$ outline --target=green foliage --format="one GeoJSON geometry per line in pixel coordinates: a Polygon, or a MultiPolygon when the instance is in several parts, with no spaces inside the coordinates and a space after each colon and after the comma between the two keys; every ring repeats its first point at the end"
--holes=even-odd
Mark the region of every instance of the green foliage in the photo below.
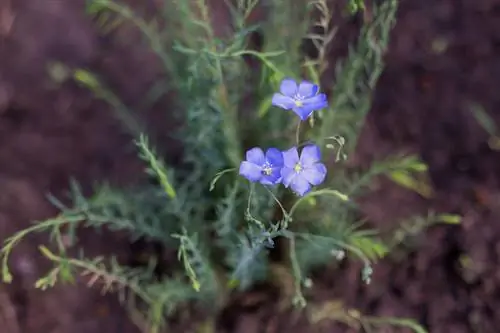
{"type": "Polygon", "coordinates": [[[347,7],[350,14],[355,14],[360,11],[364,11],[366,9],[364,0],[349,0],[347,7]]]}
{"type": "Polygon", "coordinates": [[[144,135],[140,135],[139,141],[136,143],[140,150],[139,157],[145,161],[145,162],[151,167],[147,169],[148,174],[152,175],[158,179],[164,191],[170,199],[175,199],[176,195],[175,189],[173,188],[165,171],[166,169],[163,162],[159,160],[156,154],[149,146],[147,139],[144,135]]]}
{"type": "MultiPolygon", "coordinates": [[[[386,256],[393,245],[363,223],[355,202],[375,177],[384,175],[411,189],[420,190],[411,173],[425,171],[425,167],[412,157],[392,158],[374,163],[368,170],[355,173],[345,163],[348,154],[353,152],[365,117],[371,105],[372,92],[383,67],[382,55],[387,46],[390,29],[394,23],[397,1],[386,1],[373,9],[373,20],[364,24],[356,44],[345,59],[336,63],[335,85],[328,86],[332,101],[329,108],[317,113],[303,130],[324,148],[335,162],[325,187],[295,200],[281,190],[247,184],[236,172],[247,146],[289,145],[299,141],[301,127],[290,120],[289,114],[271,107],[270,98],[284,76],[301,77],[319,83],[329,67],[327,49],[336,34],[326,0],[300,1],[291,6],[289,1],[238,0],[228,5],[233,19],[234,33],[226,37],[217,36],[211,23],[211,12],[205,0],[166,0],[161,18],[150,21],[143,19],[129,7],[112,0],[90,0],[87,9],[105,34],[110,34],[121,25],[131,24],[139,29],[164,66],[166,80],[161,81],[154,89],[168,82],[164,92],[174,90],[176,114],[184,125],[174,134],[184,145],[183,161],[169,166],[160,158],[143,134],[143,127],[130,109],[102,83],[98,76],[83,69],[75,70],[74,79],[111,105],[122,122],[137,140],[138,155],[145,163],[154,183],[126,189],[118,189],[105,185],[98,186],[90,196],[84,196],[77,184],[73,183],[68,207],[51,196],[51,200],[61,211],[59,216],[33,225],[7,239],[2,250],[3,281],[10,282],[13,278],[8,269],[8,258],[15,245],[30,233],[50,231],[57,250],[40,247],[42,253],[55,267],[37,282],[36,287],[45,289],[60,281],[72,281],[76,271],[89,277],[89,284],[101,283],[104,291],[117,291],[130,310],[142,312],[151,332],[158,332],[164,320],[184,303],[197,302],[210,305],[214,311],[220,310],[232,289],[245,290],[257,282],[269,279],[271,267],[268,254],[281,239],[287,251],[282,263],[293,278],[295,290],[294,304],[306,306],[301,287],[311,282],[309,276],[314,268],[327,265],[346,256],[363,263],[362,277],[365,282],[370,282],[373,263],[386,256]],[[172,272],[159,276],[153,272],[159,264],[154,257],[147,267],[131,269],[113,260],[69,256],[69,248],[77,243],[74,238],[77,226],[126,231],[132,238],[158,242],[168,249],[177,249],[180,266],[171,268],[172,272]],[[249,25],[248,18],[256,6],[264,6],[269,16],[257,25],[249,25]],[[264,45],[261,51],[249,49],[248,40],[256,30],[264,36],[264,45]],[[314,60],[301,51],[305,39],[312,41],[318,55],[314,60]],[[251,57],[259,61],[258,70],[248,67],[244,57],[251,57]],[[321,33],[309,33],[313,27],[321,28],[321,33]],[[62,239],[70,239],[70,246],[62,239]]],[[[350,12],[364,11],[364,2],[349,1],[350,12]]],[[[406,322],[393,319],[392,323],[398,325],[406,322]]],[[[455,217],[447,216],[444,220],[451,221],[455,217]]]]}
{"type": "Polygon", "coordinates": [[[427,166],[417,158],[413,156],[408,157],[403,159],[401,167],[389,173],[388,176],[390,179],[399,185],[418,193],[424,197],[430,197],[432,194],[432,189],[427,180],[427,166]]]}
{"type": "Polygon", "coordinates": [[[377,328],[382,328],[388,326],[407,328],[416,333],[427,333],[427,331],[420,325],[411,319],[406,319],[391,317],[374,317],[363,315],[359,311],[352,309],[348,309],[342,302],[334,300],[335,301],[329,301],[322,304],[311,306],[308,312],[308,319],[313,324],[326,320],[330,320],[342,323],[359,331],[368,333],[373,332],[378,332],[377,328]]]}
{"type": "Polygon", "coordinates": [[[495,150],[500,150],[500,135],[497,126],[491,116],[485,111],[483,107],[474,103],[471,103],[470,107],[473,115],[481,127],[488,133],[489,137],[488,143],[491,148],[495,150]]]}
{"type": "Polygon", "coordinates": [[[123,125],[126,130],[133,136],[139,136],[144,131],[144,127],[127,106],[123,104],[121,100],[100,81],[97,76],[83,69],[78,69],[73,74],[74,80],[94,93],[96,97],[105,101],[113,107],[114,115],[123,125]]]}

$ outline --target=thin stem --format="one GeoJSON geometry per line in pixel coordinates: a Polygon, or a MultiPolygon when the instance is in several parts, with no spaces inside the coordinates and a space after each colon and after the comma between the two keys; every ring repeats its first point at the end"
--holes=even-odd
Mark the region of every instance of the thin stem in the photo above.
{"type": "Polygon", "coordinates": [[[61,232],[60,228],[55,228],[54,232],[54,236],[56,244],[59,250],[59,252],[65,255],[66,253],[66,248],[63,241],[61,232]]]}
{"type": "Polygon", "coordinates": [[[252,183],[250,186],[249,197],[248,195],[247,209],[248,214],[250,211],[251,199],[254,191],[255,185],[252,183]]]}
{"type": "MultiPolygon", "coordinates": [[[[240,141],[238,135],[238,117],[237,112],[230,102],[228,89],[220,56],[214,56],[215,63],[214,74],[218,77],[220,81],[216,87],[216,99],[223,112],[223,120],[224,124],[222,127],[223,132],[226,139],[226,155],[233,167],[237,167],[240,162],[241,156],[241,150],[240,141]]],[[[201,14],[203,22],[207,23],[206,27],[207,37],[207,42],[212,53],[217,53],[216,41],[216,37],[210,23],[211,19],[208,6],[205,0],[199,0],[197,4],[201,14]]]]}
{"type": "Polygon", "coordinates": [[[175,66],[168,54],[167,55],[166,49],[162,43],[162,39],[154,29],[146,22],[137,16],[130,8],[116,3],[112,1],[99,1],[99,4],[106,6],[110,10],[127,19],[137,26],[138,29],[142,31],[149,41],[152,49],[161,59],[165,67],[169,72],[169,74],[172,73],[175,66]]]}
{"type": "Polygon", "coordinates": [[[40,246],[39,249],[46,258],[60,265],[61,264],[66,263],[75,267],[81,269],[85,272],[88,272],[94,275],[94,276],[103,278],[108,285],[110,281],[117,284],[128,288],[148,304],[151,304],[153,300],[147,294],[137,283],[126,278],[118,275],[113,275],[105,269],[102,268],[89,262],[72,258],[64,258],[57,255],[52,252],[47,248],[43,246],[40,246]]]}
{"type": "Polygon", "coordinates": [[[235,168],[228,168],[230,169],[226,169],[217,173],[214,177],[210,183],[209,191],[213,191],[218,180],[225,174],[229,172],[232,172],[238,170],[235,168]]]}
{"type": "Polygon", "coordinates": [[[294,299],[294,303],[298,304],[302,308],[306,306],[306,301],[302,293],[301,282],[302,284],[302,276],[300,268],[296,254],[295,243],[295,238],[293,235],[290,239],[290,258],[292,266],[294,277],[295,292],[296,294],[294,299]]]}
{"type": "Polygon", "coordinates": [[[354,246],[340,240],[335,239],[331,237],[302,233],[294,233],[295,236],[301,237],[305,239],[310,239],[314,237],[314,238],[323,239],[327,241],[356,255],[361,260],[362,260],[365,266],[369,266],[371,264],[370,261],[366,255],[360,250],[354,246]]]}
{"type": "Polygon", "coordinates": [[[374,325],[391,325],[395,326],[406,327],[412,329],[416,333],[427,333],[427,331],[420,325],[416,323],[412,320],[403,318],[385,317],[371,317],[365,316],[360,319],[366,323],[374,325]]]}
{"type": "Polygon", "coordinates": [[[338,191],[329,189],[323,189],[317,191],[311,192],[297,200],[292,207],[289,212],[290,216],[293,216],[293,214],[300,204],[309,198],[324,195],[334,196],[336,197],[343,201],[347,201],[350,199],[346,195],[338,191]]]}
{"type": "Polygon", "coordinates": [[[296,141],[296,145],[299,146],[300,144],[300,134],[301,120],[299,119],[296,130],[295,137],[296,141]]]}
{"type": "Polygon", "coordinates": [[[266,189],[270,194],[273,198],[277,204],[278,204],[282,211],[284,219],[286,219],[286,221],[289,217],[289,213],[286,210],[282,204],[273,192],[266,186],[264,186],[266,189]]]}
{"type": "Polygon", "coordinates": [[[226,137],[227,151],[227,156],[231,163],[235,168],[240,163],[241,155],[241,147],[239,143],[238,132],[238,124],[236,111],[234,109],[230,104],[228,98],[229,98],[227,88],[225,81],[221,62],[220,58],[216,58],[216,70],[220,78],[220,83],[217,88],[217,95],[218,101],[224,112],[225,117],[222,118],[225,123],[223,127],[223,131],[226,137]]]}
{"type": "MultiPolygon", "coordinates": [[[[251,50],[242,50],[231,54],[231,56],[236,57],[242,56],[245,55],[251,55],[256,57],[270,69],[275,73],[283,76],[283,72],[281,71],[270,61],[266,58],[270,56],[263,53],[251,50]]],[[[285,51],[281,51],[276,53],[272,54],[273,56],[282,54],[285,51]]]]}
{"type": "Polygon", "coordinates": [[[11,252],[15,245],[21,241],[24,237],[34,232],[38,232],[52,227],[52,228],[56,227],[57,228],[65,224],[78,223],[86,220],[86,216],[83,214],[74,214],[76,215],[65,216],[61,215],[53,219],[51,219],[41,222],[39,222],[32,226],[28,228],[22,230],[12,236],[6,240],[3,247],[0,252],[1,260],[2,274],[3,282],[8,283],[12,282],[12,276],[8,268],[8,260],[11,252]]]}
{"type": "Polygon", "coordinates": [[[252,216],[251,212],[250,211],[251,201],[255,187],[255,185],[253,182],[250,187],[250,191],[249,193],[247,205],[246,216],[247,220],[250,220],[257,224],[260,228],[264,229],[264,223],[261,221],[252,216]]]}

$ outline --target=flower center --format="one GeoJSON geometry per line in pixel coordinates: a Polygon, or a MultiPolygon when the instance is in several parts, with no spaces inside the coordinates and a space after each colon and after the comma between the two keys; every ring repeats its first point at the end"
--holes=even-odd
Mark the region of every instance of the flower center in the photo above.
{"type": "Polygon", "coordinates": [[[272,166],[269,162],[265,162],[263,166],[262,167],[262,173],[267,176],[271,175],[272,173],[272,166]]]}
{"type": "Polygon", "coordinates": [[[294,166],[294,170],[296,173],[300,173],[303,169],[303,168],[300,163],[298,163],[294,166]]]}
{"type": "Polygon", "coordinates": [[[297,94],[294,97],[294,101],[296,106],[298,107],[302,107],[303,105],[303,104],[302,100],[304,99],[301,95],[297,94]]]}

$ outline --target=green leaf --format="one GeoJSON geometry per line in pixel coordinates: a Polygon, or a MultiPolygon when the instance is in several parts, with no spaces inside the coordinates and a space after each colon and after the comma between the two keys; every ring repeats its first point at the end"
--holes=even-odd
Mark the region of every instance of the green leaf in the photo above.
{"type": "Polygon", "coordinates": [[[496,136],[497,134],[497,127],[494,121],[484,109],[483,107],[477,104],[473,103],[470,107],[474,116],[480,125],[487,131],[490,136],[496,136]]]}
{"type": "Polygon", "coordinates": [[[268,112],[271,108],[272,104],[272,96],[269,97],[265,99],[261,102],[257,111],[258,118],[263,118],[268,112]]]}
{"type": "Polygon", "coordinates": [[[319,74],[315,66],[317,65],[312,61],[309,61],[304,64],[304,66],[305,66],[310,78],[313,83],[319,85],[320,83],[320,79],[319,74]]]}
{"type": "Polygon", "coordinates": [[[350,239],[350,244],[362,251],[369,259],[374,260],[382,258],[389,252],[389,248],[383,243],[371,237],[366,237],[354,235],[350,239]]]}
{"type": "Polygon", "coordinates": [[[462,219],[461,216],[457,215],[449,214],[441,214],[437,216],[437,221],[442,223],[451,224],[460,224],[462,219]]]}
{"type": "Polygon", "coordinates": [[[8,283],[7,284],[12,282],[13,277],[12,276],[8,270],[3,270],[2,273],[2,279],[4,283],[8,283]]]}
{"type": "Polygon", "coordinates": [[[416,178],[412,177],[410,173],[406,171],[401,170],[397,170],[389,173],[388,175],[390,179],[401,186],[416,192],[423,196],[427,198],[432,195],[432,188],[425,182],[421,180],[417,180],[416,178]]]}
{"type": "Polygon", "coordinates": [[[104,3],[104,1],[100,0],[89,0],[91,1],[87,1],[86,4],[85,9],[87,14],[91,15],[95,15],[100,13],[106,9],[106,7],[104,3]]]}
{"type": "Polygon", "coordinates": [[[428,166],[424,162],[417,158],[413,159],[410,159],[410,162],[408,166],[407,164],[407,169],[416,172],[424,172],[428,171],[428,166]]]}
{"type": "Polygon", "coordinates": [[[231,290],[236,288],[238,287],[240,283],[239,284],[239,280],[233,278],[229,280],[227,284],[227,288],[231,290]]]}
{"type": "Polygon", "coordinates": [[[269,78],[270,81],[272,85],[278,87],[283,79],[285,78],[285,75],[283,73],[279,72],[273,72],[273,73],[269,78]]]}
{"type": "Polygon", "coordinates": [[[402,327],[406,327],[412,329],[416,333],[428,333],[427,330],[417,323],[412,319],[403,318],[385,317],[365,317],[365,322],[377,325],[378,326],[385,325],[389,325],[402,327]]]}
{"type": "Polygon", "coordinates": [[[99,81],[95,75],[88,71],[82,69],[79,69],[75,70],[73,75],[75,80],[80,83],[84,85],[88,88],[92,90],[98,90],[101,86],[99,81]]]}
{"type": "Polygon", "coordinates": [[[348,12],[352,15],[353,15],[360,11],[364,11],[366,9],[365,5],[364,0],[349,0],[348,4],[347,5],[348,12]]]}
{"type": "Polygon", "coordinates": [[[173,200],[176,196],[176,192],[172,184],[169,179],[165,166],[162,160],[157,157],[155,151],[150,147],[146,135],[140,135],[139,140],[135,143],[140,150],[140,156],[144,161],[148,163],[151,173],[156,176],[165,192],[173,200]]]}
{"type": "Polygon", "coordinates": [[[68,282],[72,284],[76,283],[75,282],[75,279],[72,271],[71,266],[67,261],[63,261],[61,264],[60,269],[59,275],[60,275],[62,281],[64,282],[68,282]]]}

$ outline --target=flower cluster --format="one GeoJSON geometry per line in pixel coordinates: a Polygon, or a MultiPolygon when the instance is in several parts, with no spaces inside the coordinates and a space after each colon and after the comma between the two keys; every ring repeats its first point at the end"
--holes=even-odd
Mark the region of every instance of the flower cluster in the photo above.
{"type": "MultiPolygon", "coordinates": [[[[291,188],[297,195],[302,196],[311,191],[312,186],[320,185],[325,179],[327,172],[326,166],[320,162],[321,158],[320,148],[316,145],[312,144],[303,147],[299,153],[298,147],[293,147],[285,151],[281,151],[276,148],[269,148],[265,153],[260,147],[252,148],[246,152],[246,160],[240,164],[239,174],[253,182],[259,182],[264,185],[276,185],[281,183],[287,188],[291,188]]],[[[325,94],[318,94],[318,86],[306,81],[297,84],[294,80],[286,78],[281,82],[280,92],[273,95],[272,104],[286,110],[291,110],[298,115],[301,121],[305,121],[314,111],[327,107],[327,99],[325,94]]]]}

